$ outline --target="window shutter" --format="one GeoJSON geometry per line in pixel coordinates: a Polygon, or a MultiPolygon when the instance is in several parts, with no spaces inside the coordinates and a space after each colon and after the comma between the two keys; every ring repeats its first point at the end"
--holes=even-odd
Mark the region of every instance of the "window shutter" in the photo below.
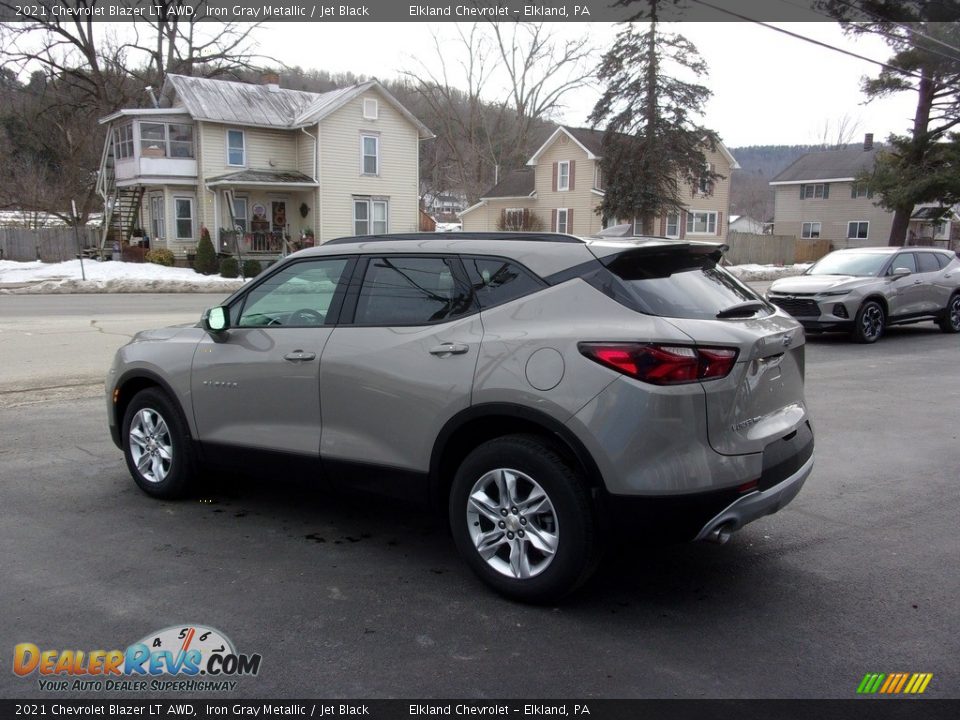
{"type": "Polygon", "coordinates": [[[679,214],[679,237],[684,238],[686,234],[686,225],[687,217],[686,219],[687,212],[682,210],[679,214]]]}
{"type": "MultiPolygon", "coordinates": [[[[573,209],[567,209],[567,225],[566,232],[572,235],[573,231],[573,209]]],[[[572,180],[572,171],[573,163],[571,160],[571,182],[572,180]]],[[[572,181],[571,183],[571,190],[572,188],[572,181]]]]}
{"type": "MultiPolygon", "coordinates": [[[[551,209],[551,231],[556,233],[557,229],[557,209],[551,209]]],[[[554,163],[554,169],[556,172],[556,163],[554,163]]]]}
{"type": "Polygon", "coordinates": [[[829,197],[829,187],[830,187],[829,183],[825,183],[824,186],[823,199],[828,199],[829,197]]]}
{"type": "Polygon", "coordinates": [[[722,224],[723,216],[722,212],[718,211],[717,216],[716,236],[722,236],[722,224]]]}
{"type": "Polygon", "coordinates": [[[569,180],[568,187],[571,192],[575,189],[575,161],[570,159],[569,164],[569,180]]]}
{"type": "Polygon", "coordinates": [[[804,199],[805,195],[805,185],[801,183],[800,188],[800,199],[804,199]]]}
{"type": "Polygon", "coordinates": [[[522,219],[522,228],[526,229],[530,227],[529,218],[529,208],[524,208],[521,215],[522,219]]]}
{"type": "Polygon", "coordinates": [[[666,236],[666,216],[660,217],[660,225],[659,236],[666,236]]]}
{"type": "Polygon", "coordinates": [[[552,165],[552,190],[556,193],[558,186],[558,162],[554,162],[552,165]]]}
{"type": "Polygon", "coordinates": [[[506,209],[501,209],[500,218],[500,225],[503,229],[507,227],[506,222],[507,224],[507,216],[506,209]]]}

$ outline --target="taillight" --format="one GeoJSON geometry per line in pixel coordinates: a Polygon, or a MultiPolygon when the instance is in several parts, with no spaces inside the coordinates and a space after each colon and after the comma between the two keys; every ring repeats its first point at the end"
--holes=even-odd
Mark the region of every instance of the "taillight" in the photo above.
{"type": "Polygon", "coordinates": [[[673,385],[721,378],[729,374],[735,363],[738,353],[736,348],[678,346],[658,344],[627,343],[582,342],[577,345],[583,355],[599,363],[636,379],[656,385],[673,385]]]}

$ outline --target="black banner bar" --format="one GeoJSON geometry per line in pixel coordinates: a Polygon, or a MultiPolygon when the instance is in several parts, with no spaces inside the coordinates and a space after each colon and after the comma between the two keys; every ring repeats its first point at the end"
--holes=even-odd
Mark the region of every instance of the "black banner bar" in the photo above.
{"type": "MultiPolygon", "coordinates": [[[[484,21],[615,22],[648,15],[650,0],[464,0],[460,2],[441,0],[342,0],[338,2],[322,0],[183,0],[176,4],[180,18],[207,21],[234,22],[240,21],[296,22],[465,22],[484,21]]],[[[831,22],[836,20],[823,9],[824,2],[812,0],[660,0],[657,10],[660,19],[666,21],[778,21],[831,22]]],[[[162,3],[159,9],[152,0],[0,0],[0,21],[72,21],[79,19],[101,22],[129,22],[155,20],[172,3],[162,3]]],[[[915,12],[926,3],[917,0],[889,7],[887,21],[908,21],[916,19],[915,12]]],[[[859,10],[858,0],[843,4],[851,20],[873,20],[877,18],[859,10]]]]}
{"type": "Polygon", "coordinates": [[[217,718],[371,718],[385,720],[413,718],[588,718],[595,720],[846,720],[953,720],[960,716],[960,700],[868,698],[845,700],[515,700],[233,700],[223,699],[143,700],[0,700],[0,718],[108,717],[169,718],[205,720],[217,718]]]}

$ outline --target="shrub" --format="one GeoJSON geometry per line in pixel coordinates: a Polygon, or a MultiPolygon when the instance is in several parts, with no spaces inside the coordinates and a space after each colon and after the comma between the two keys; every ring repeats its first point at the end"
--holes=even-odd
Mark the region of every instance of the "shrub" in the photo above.
{"type": "Polygon", "coordinates": [[[209,230],[204,227],[201,232],[201,238],[197,246],[196,256],[194,262],[194,270],[201,274],[208,275],[215,274],[218,269],[218,264],[216,254],[210,237],[209,230]]]}
{"type": "Polygon", "coordinates": [[[175,258],[173,253],[170,249],[159,248],[146,252],[145,259],[147,262],[169,267],[172,267],[175,263],[175,258]]]}
{"type": "Polygon", "coordinates": [[[221,259],[219,266],[219,275],[225,278],[237,278],[239,275],[239,266],[236,258],[229,256],[221,259]]]}
{"type": "Polygon", "coordinates": [[[258,275],[262,270],[261,264],[258,260],[252,259],[246,259],[243,264],[243,274],[245,278],[252,278],[258,275]]]}

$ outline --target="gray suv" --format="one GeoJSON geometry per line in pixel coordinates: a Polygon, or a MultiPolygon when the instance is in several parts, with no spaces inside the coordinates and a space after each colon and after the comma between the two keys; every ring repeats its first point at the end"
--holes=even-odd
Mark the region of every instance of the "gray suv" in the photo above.
{"type": "Polygon", "coordinates": [[[153,497],[172,498],[187,493],[204,467],[233,462],[272,468],[293,459],[334,483],[359,484],[445,509],[458,550],[481,579],[506,596],[545,602],[569,593],[590,575],[606,541],[614,537],[721,541],[748,522],[781,509],[798,493],[813,465],[813,436],[803,395],[804,335],[800,324],[720,268],[721,246],[650,238],[587,239],[555,234],[462,233],[456,236],[421,234],[345,238],[294,254],[263,273],[192,326],[142,332],[118,351],[106,381],[109,428],[138,486],[153,497]]]}

